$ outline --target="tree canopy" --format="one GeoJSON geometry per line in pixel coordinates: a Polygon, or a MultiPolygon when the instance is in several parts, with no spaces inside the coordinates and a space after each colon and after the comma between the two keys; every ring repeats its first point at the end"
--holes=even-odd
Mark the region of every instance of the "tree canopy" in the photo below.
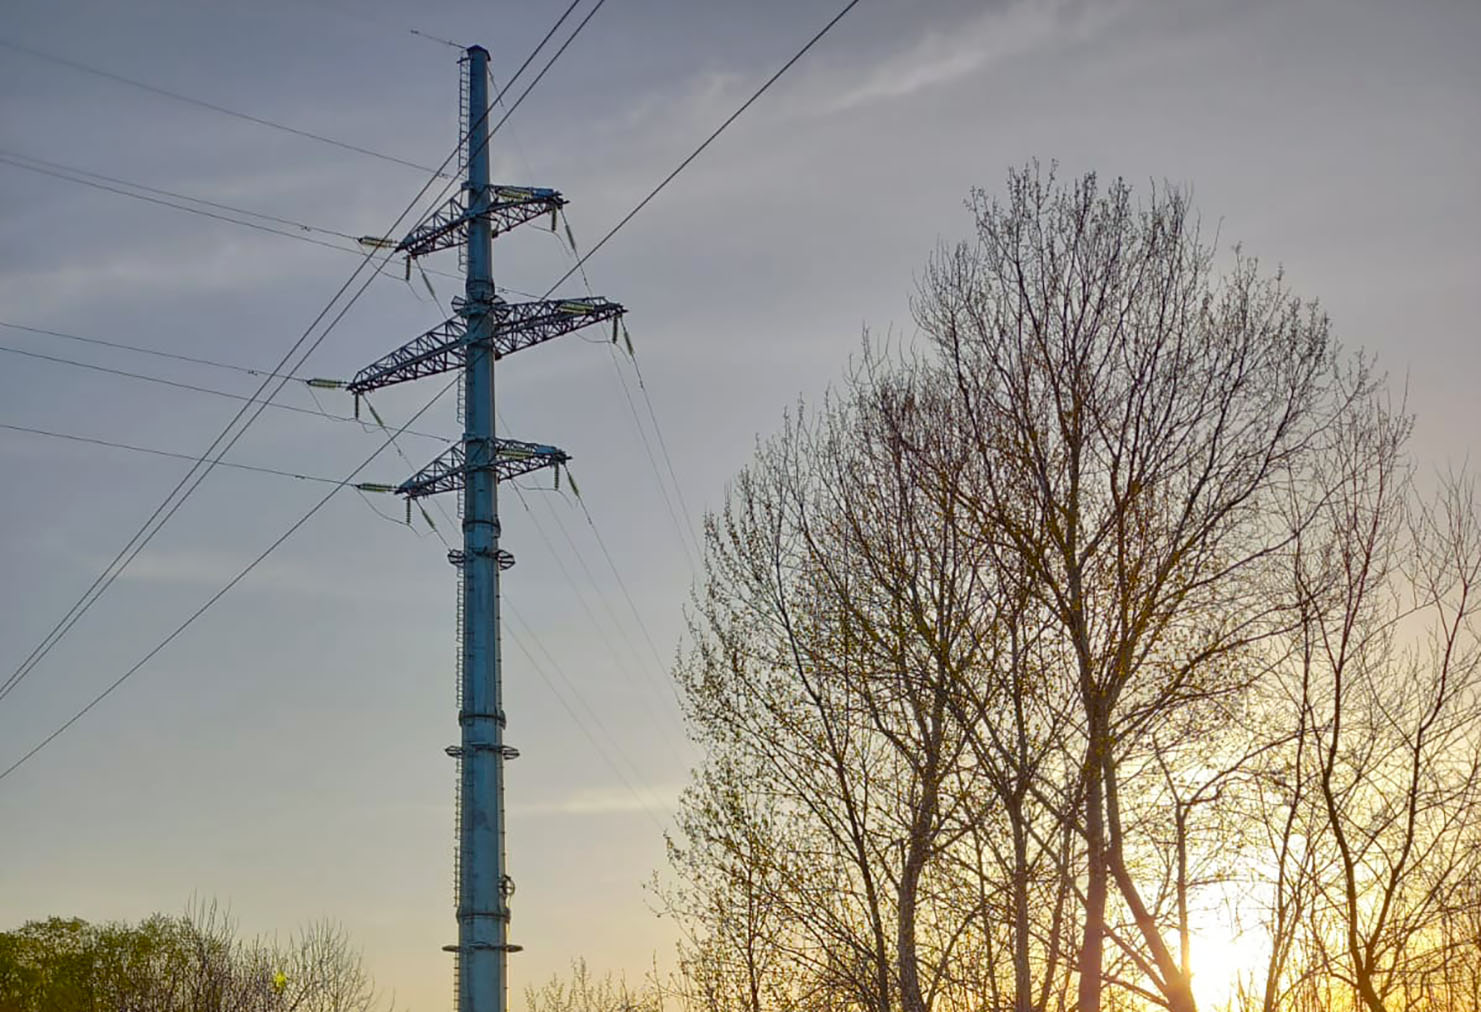
{"type": "Polygon", "coordinates": [[[973,193],[974,237],[932,256],[914,299],[923,347],[866,352],[844,385],[815,410],[799,406],[732,484],[722,509],[707,520],[705,576],[691,609],[692,648],[677,669],[692,729],[708,754],[682,804],[667,905],[690,929],[682,958],[688,999],[703,1010],[1072,1010],[1159,1008],[1481,1010],[1481,643],[1476,616],[1481,537],[1472,483],[1462,475],[1419,490],[1408,451],[1409,420],[1365,359],[1342,351],[1321,308],[1238,248],[1226,255],[1202,231],[1186,193],[1082,177],[1068,182],[1033,165],[1010,175],[1003,199],[973,193]]]}
{"type": "Polygon", "coordinates": [[[182,915],[155,914],[135,924],[116,922],[96,924],[77,918],[51,917],[0,934],[0,1012],[366,1012],[391,1005],[382,1002],[343,930],[328,922],[313,923],[286,940],[239,938],[234,921],[214,904],[198,904],[182,915]]]}

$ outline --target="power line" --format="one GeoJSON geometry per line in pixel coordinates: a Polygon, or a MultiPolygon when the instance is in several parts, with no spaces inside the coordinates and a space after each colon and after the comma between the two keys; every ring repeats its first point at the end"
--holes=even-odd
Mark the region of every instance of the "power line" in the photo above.
{"type": "MultiPolygon", "coordinates": [[[[193,612],[158,644],[71,717],[0,773],[0,782],[12,774],[114,692],[155,656],[162,651],[282,544],[321,510],[340,489],[346,486],[386,448],[394,437],[406,429],[404,425],[322,498],[306,513],[193,612]]],[[[429,409],[454,385],[450,382],[408,420],[408,426],[429,409]]]]}
{"type": "MultiPolygon", "coordinates": [[[[543,297],[547,297],[578,271],[584,271],[584,265],[713,143],[719,136],[843,19],[860,1],[850,0],[792,56],[765,81],[753,93],[625,215],[588,251],[577,259],[576,263],[551,285],[543,297]]],[[[600,535],[587,512],[587,519],[600,543],[600,535]]],[[[616,574],[616,567],[602,542],[603,551],[616,574]]],[[[649,644],[657,658],[657,652],[649,636],[649,644]]],[[[633,606],[635,616],[641,620],[633,606]]],[[[628,594],[630,607],[633,602],[628,594]]]]}
{"type": "Polygon", "coordinates": [[[413,27],[405,27],[368,14],[358,9],[343,7],[321,0],[317,0],[311,5],[323,11],[373,25],[398,35],[405,34],[430,42],[462,50],[464,47],[460,44],[413,27]]]}
{"type": "MultiPolygon", "coordinates": [[[[278,384],[209,464],[207,460],[252,405],[252,400],[243,406],[181,480],[78,600],[0,688],[0,699],[20,683],[67,633],[178,510],[215,466],[262,413],[287,380],[279,379],[278,384]],[[196,476],[196,472],[203,464],[205,468],[196,476]]],[[[0,776],[1,780],[73,724],[176,637],[269,553],[328,502],[328,495],[245,570],[208,601],[148,655],[61,727],[0,776]]],[[[373,259],[376,251],[371,248],[356,269],[274,367],[273,373],[281,374],[289,361],[373,259]]],[[[598,0],[596,7],[578,24],[572,34],[550,58],[532,83],[506,112],[505,116],[488,134],[489,139],[517,108],[603,4],[606,0],[598,0]]],[[[364,292],[377,274],[378,268],[359,287],[287,373],[293,372],[322,342],[364,292]]],[[[388,232],[394,232],[457,155],[466,140],[466,134],[443,161],[438,169],[392,224],[388,232]]],[[[509,87],[518,79],[576,7],[581,0],[572,1],[510,79],[509,87]]],[[[272,383],[270,379],[264,381],[253,395],[254,400],[272,383]]],[[[439,202],[453,186],[450,181],[439,194],[439,202]]],[[[411,418],[412,422],[435,402],[436,398],[411,418]]],[[[390,443],[399,432],[390,436],[390,443]]]]}
{"type": "MultiPolygon", "coordinates": [[[[169,521],[215,466],[270,404],[287,380],[280,379],[264,401],[257,400],[273,381],[269,376],[246,401],[190,469],[92,583],[0,688],[0,700],[17,686],[50,652],[169,521]],[[255,404],[256,408],[241,426],[236,426],[255,404]],[[227,443],[217,452],[223,440],[227,443]]],[[[284,368],[350,289],[377,252],[373,247],[365,253],[360,263],[272,370],[275,375],[285,375],[284,368]]],[[[308,348],[299,355],[298,366],[317,348],[365,291],[378,272],[373,272],[343,305],[308,348]]],[[[394,231],[439,178],[435,173],[402,212],[388,231],[394,231]]],[[[443,162],[444,168],[456,155],[456,148],[443,162]]]]}
{"type": "MultiPolygon", "coordinates": [[[[356,256],[365,256],[364,250],[344,247],[303,233],[307,230],[348,238],[354,241],[355,237],[329,229],[295,223],[299,231],[288,231],[255,222],[247,221],[139,192],[134,192],[104,183],[72,175],[40,165],[31,165],[0,154],[0,162],[17,168],[99,190],[131,198],[159,206],[168,207],[214,220],[292,239],[356,256]]],[[[283,220],[270,215],[244,209],[227,208],[237,213],[255,216],[270,220],[283,220]]],[[[227,206],[182,195],[170,194],[182,200],[193,201],[219,207],[227,206]]],[[[119,180],[124,185],[159,193],[167,192],[119,180]]]]}
{"type": "MultiPolygon", "coordinates": [[[[620,220],[585,254],[546,290],[545,298],[578,271],[582,271],[586,262],[602,248],[726,130],[733,123],[855,7],[860,0],[850,0],[838,12],[748,98],[620,220]]],[[[607,561],[656,661],[662,667],[663,661],[627,587],[585,503],[578,497],[577,501],[607,561]]]]}
{"type": "MultiPolygon", "coordinates": [[[[539,660],[514,629],[510,629],[510,637],[569,717],[596,751],[598,755],[632,795],[644,813],[663,834],[666,828],[656,813],[649,799],[644,798],[592,732],[583,718],[570,704],[545,671],[539,660]]],[[[617,755],[622,757],[635,778],[640,779],[636,767],[617,743],[607,726],[592,709],[529,626],[515,609],[506,605],[515,621],[520,624],[539,649],[571,695],[604,735],[617,755]]]]}
{"type": "Polygon", "coordinates": [[[37,49],[0,37],[0,46],[49,62],[139,89],[147,92],[229,116],[395,164],[445,177],[446,163],[436,169],[357,145],[232,109],[37,49]]]}
{"type": "MultiPolygon", "coordinates": [[[[0,162],[21,169],[162,206],[169,207],[208,218],[272,234],[280,235],[343,251],[343,247],[304,235],[288,232],[266,225],[241,220],[203,209],[169,201],[143,193],[136,193],[103,183],[65,174],[60,171],[38,165],[31,165],[0,154],[0,162]]],[[[239,213],[250,214],[254,212],[243,211],[239,213]]],[[[194,198],[180,198],[187,200],[194,198]]]]}
{"type": "MultiPolygon", "coordinates": [[[[590,513],[585,501],[578,496],[576,500],[617,582],[618,586],[628,605],[659,668],[666,669],[666,665],[658,651],[654,641],[616,564],[590,513]]],[[[675,702],[680,702],[670,682],[669,688],[675,702]]]]}
{"type": "MultiPolygon", "coordinates": [[[[669,453],[636,361],[630,340],[627,347],[640,390],[648,404],[648,411],[685,523],[680,524],[657,464],[651,444],[640,420],[619,363],[616,351],[607,343],[608,351],[614,367],[614,377],[620,388],[647,458],[666,511],[672,523],[692,573],[697,573],[696,556],[690,552],[690,543],[693,539],[692,522],[669,453]]],[[[560,244],[573,260],[580,258],[567,215],[565,221],[565,241],[560,244]]],[[[579,273],[588,295],[594,294],[584,266],[578,264],[579,273]]],[[[700,557],[704,554],[696,541],[695,547],[700,557]]],[[[622,330],[626,336],[625,323],[622,330]]]]}
{"type": "MultiPolygon", "coordinates": [[[[222,588],[214,594],[163,640],[132,667],[112,683],[75,714],[5,770],[0,772],[0,781],[2,781],[68,729],[100,703],[150,660],[171,643],[223,596],[245,577],[271,553],[322,509],[338,490],[338,486],[332,490],[284,533],[235,576],[222,588]]],[[[811,38],[797,54],[793,57],[779,70],[749,99],[718,128],[699,148],[681,163],[679,167],[672,172],[646,197],[607,234],[600,243],[558,281],[557,285],[567,278],[609,240],[624,225],[629,221],[648,203],[674,178],[689,164],[732,122],[804,54],[845,15],[857,4],[860,0],[850,0],[842,10],[818,33],[811,38]]],[[[396,432],[391,434],[383,444],[344,480],[348,483],[403,432],[445,394],[454,387],[457,381],[455,377],[441,388],[438,392],[424,407],[420,409],[396,432]]],[[[534,56],[554,32],[559,25],[576,5],[580,0],[573,0],[573,2],[540,44],[525,62],[526,66],[533,60],[534,56]]],[[[550,65],[571,42],[569,37],[566,42],[546,66],[544,70],[548,70],[550,65]]],[[[578,25],[577,32],[589,21],[594,10],[578,25]]],[[[596,529],[588,511],[587,518],[595,533],[596,529]]],[[[14,675],[11,682],[7,682],[6,688],[0,688],[0,692],[4,692],[13,683],[14,675]]],[[[208,449],[207,454],[202,456],[199,462],[204,462],[205,458],[212,451],[208,449]]],[[[283,358],[285,362],[293,354],[290,348],[290,353],[283,358]]],[[[599,532],[597,532],[599,541],[605,552],[605,545],[601,542],[599,532]]],[[[349,287],[351,282],[347,282],[341,292],[349,287]]],[[[444,168],[452,156],[443,163],[444,168]]],[[[604,0],[599,0],[598,9],[604,0]]],[[[654,649],[655,657],[657,657],[656,647],[654,649]]],[[[516,72],[515,79],[520,75],[516,72]]],[[[556,287],[552,285],[551,292],[556,287]]],[[[307,330],[303,336],[307,337],[307,330]]],[[[231,449],[229,444],[226,450],[231,449]]],[[[607,554],[610,562],[610,553],[607,554]]],[[[367,262],[371,258],[367,256],[367,262]]],[[[325,311],[327,314],[329,306],[325,311]]],[[[352,282],[355,275],[352,275],[352,282]]],[[[649,637],[651,647],[651,637],[649,637]]]]}
{"type": "MultiPolygon", "coordinates": [[[[293,412],[358,425],[363,429],[368,426],[360,420],[349,416],[332,414],[321,409],[313,409],[273,402],[257,402],[255,397],[146,374],[0,345],[0,353],[16,355],[116,376],[229,399],[250,404],[259,403],[277,410],[293,412]]],[[[443,442],[443,437],[426,432],[410,431],[410,434],[443,442]]],[[[284,377],[282,373],[264,372],[258,374],[270,377],[284,377]]]]}
{"type": "Polygon", "coordinates": [[[814,35],[743,103],[732,113],[689,155],[641,200],[562,276],[547,290],[546,297],[574,274],[616,234],[704,151],[738,118],[858,4],[861,0],[849,0],[839,12],[814,35]]]}
{"type": "MultiPolygon", "coordinates": [[[[530,506],[522,490],[515,484],[514,491],[537,534],[546,547],[557,567],[571,588],[575,599],[585,614],[591,628],[597,631],[605,643],[608,656],[615,662],[622,656],[605,626],[598,622],[580,587],[563,562],[530,506]]],[[[557,513],[552,510],[551,515],[586,578],[587,585],[596,596],[599,604],[618,633],[632,658],[641,670],[647,666],[627,633],[625,625],[620,621],[578,547],[557,513]]],[[[661,688],[656,698],[660,705],[649,713],[655,731],[667,737],[673,732],[677,732],[677,740],[682,741],[685,736],[682,728],[667,711],[661,688]],[[663,713],[669,719],[661,729],[655,713],[663,713]]],[[[675,760],[682,761],[679,748],[673,746],[670,750],[675,760]]],[[[651,684],[652,679],[642,679],[644,685],[651,684]]]]}
{"type": "MultiPolygon", "coordinates": [[[[96,338],[87,337],[50,329],[33,327],[0,319],[0,326],[30,333],[100,346],[232,371],[256,377],[269,376],[276,378],[282,375],[214,360],[96,338]]],[[[307,382],[308,378],[288,374],[289,379],[307,382]]]]}
{"type": "MultiPolygon", "coordinates": [[[[699,573],[696,560],[690,549],[690,538],[686,537],[684,526],[680,522],[663,481],[651,444],[643,428],[627,385],[615,360],[615,352],[611,352],[609,344],[609,350],[614,362],[613,377],[621,390],[632,421],[638,434],[668,516],[678,535],[681,548],[692,573],[699,573]]],[[[670,463],[669,472],[672,478],[673,470],[670,463]]],[[[675,478],[674,483],[677,492],[677,482],[675,478]]]]}
{"type": "Polygon", "coordinates": [[[52,170],[48,174],[68,173],[169,197],[282,224],[308,232],[320,232],[355,242],[357,237],[338,231],[308,224],[299,221],[171,191],[17,152],[0,149],[0,159],[18,167],[27,168],[32,166],[20,163],[33,163],[37,168],[33,171],[52,170]]]}
{"type": "MultiPolygon", "coordinates": [[[[168,458],[195,461],[194,455],[116,442],[90,437],[1,422],[0,429],[123,450],[168,458]]],[[[300,473],[263,466],[223,461],[217,466],[313,482],[340,485],[340,480],[300,473]]],[[[374,488],[361,488],[360,491],[374,491],[374,488]]]]}
{"type": "MultiPolygon", "coordinates": [[[[0,163],[50,177],[160,206],[167,207],[226,223],[303,242],[323,248],[363,258],[366,254],[361,238],[322,226],[311,225],[270,214],[237,207],[190,196],[23,155],[12,157],[0,150],[0,163]],[[297,231],[288,231],[220,214],[148,194],[157,194],[293,226],[297,231]],[[354,248],[316,238],[304,232],[313,232],[346,239],[358,245],[354,248]],[[118,187],[128,187],[147,192],[136,192],[118,187]],[[106,180],[119,186],[113,186],[95,180],[106,180]]],[[[418,269],[424,273],[456,279],[455,275],[418,264],[418,269]]],[[[404,280],[400,272],[387,272],[382,264],[373,267],[378,273],[398,281],[404,280]]]]}
{"type": "MultiPolygon", "coordinates": [[[[656,437],[685,522],[685,528],[691,538],[694,538],[694,528],[692,516],[683,495],[682,488],[676,476],[671,456],[654,408],[651,398],[634,353],[631,357],[632,366],[656,437]]],[[[703,548],[696,542],[696,549],[702,558],[703,548]]]]}

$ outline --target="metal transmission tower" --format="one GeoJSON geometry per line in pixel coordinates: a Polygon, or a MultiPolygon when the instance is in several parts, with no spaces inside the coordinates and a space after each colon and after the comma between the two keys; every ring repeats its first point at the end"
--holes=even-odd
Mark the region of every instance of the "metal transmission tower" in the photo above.
{"type": "Polygon", "coordinates": [[[458,849],[455,869],[458,944],[444,947],[456,954],[457,1006],[463,1012],[501,1012],[505,1007],[507,954],[520,948],[508,942],[510,881],[504,867],[503,763],[519,754],[502,740],[506,722],[502,706],[499,624],[499,573],[515,562],[499,545],[497,483],[546,467],[559,468],[569,456],[553,446],[495,438],[494,365],[497,359],[569,332],[623,316],[623,306],[598,297],[510,304],[496,296],[491,273],[491,238],[522,223],[555,214],[567,202],[556,190],[489,183],[487,51],[475,45],[465,53],[466,85],[459,91],[466,137],[466,181],[462,191],[395,246],[408,260],[455,246],[465,246],[466,277],[464,298],[454,300],[455,315],[357,374],[347,388],[357,396],[388,385],[462,369],[464,434],[461,442],[395,489],[409,499],[453,491],[465,497],[462,550],[449,552],[449,560],[460,569],[459,744],[446,750],[458,761],[458,849]]]}

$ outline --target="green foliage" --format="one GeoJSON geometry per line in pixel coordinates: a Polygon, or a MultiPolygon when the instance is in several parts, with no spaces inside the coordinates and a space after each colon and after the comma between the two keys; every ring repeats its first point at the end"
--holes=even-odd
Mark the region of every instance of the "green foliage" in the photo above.
{"type": "Polygon", "coordinates": [[[285,942],[238,938],[233,921],[213,904],[200,904],[177,916],[156,914],[135,924],[117,922],[94,924],[78,918],[49,917],[0,934],[0,1012],[368,1012],[377,1003],[374,987],[342,930],[328,923],[316,923],[293,935],[285,942]]]}

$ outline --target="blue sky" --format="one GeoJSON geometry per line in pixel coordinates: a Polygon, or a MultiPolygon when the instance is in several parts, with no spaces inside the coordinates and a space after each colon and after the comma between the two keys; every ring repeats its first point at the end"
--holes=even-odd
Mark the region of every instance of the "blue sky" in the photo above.
{"type": "MultiPolygon", "coordinates": [[[[1472,2],[1155,0],[863,3],[587,266],[593,290],[622,302],[678,486],[675,492],[626,353],[572,336],[501,363],[498,396],[509,434],[566,448],[600,543],[577,502],[539,481],[503,500],[505,543],[521,560],[505,582],[508,736],[522,751],[508,786],[517,988],[585,955],[595,967],[640,971],[673,944],[640,887],[663,862],[662,830],[691,760],[664,670],[680,642],[700,516],[788,406],[838,382],[865,329],[909,343],[912,280],[935,244],[967,235],[966,194],[1029,159],[1191,187],[1208,231],[1285,270],[1297,292],[1321,299],[1345,345],[1371,351],[1419,416],[1416,444],[1426,468],[1461,462],[1476,444],[1481,252],[1481,8],[1472,2]]],[[[444,1007],[450,987],[451,892],[452,578],[440,541],[393,500],[344,493],[118,692],[0,785],[0,924],[53,913],[132,918],[203,895],[231,903],[246,931],[281,930],[322,914],[344,921],[379,979],[414,1010],[444,1007]]],[[[503,81],[564,4],[293,2],[11,0],[0,38],[419,164],[437,164],[456,140],[456,51],[426,36],[486,45],[503,81]]],[[[355,267],[349,255],[0,165],[0,320],[262,369],[277,361],[355,267]]],[[[563,190],[578,243],[596,240],[838,9],[832,1],[734,3],[610,0],[495,139],[496,176],[563,190]]],[[[0,48],[0,149],[354,235],[384,232],[426,175],[0,48]]],[[[325,485],[218,468],[104,598],[0,706],[0,768],[11,762],[117,677],[320,498],[325,485]]],[[[185,471],[186,462],[0,429],[0,680],[16,668],[185,471]]],[[[199,454],[239,405],[227,399],[0,351],[0,423],[199,454]]],[[[375,281],[304,366],[303,374],[342,378],[443,319],[455,281],[432,274],[434,294],[393,277],[375,281]]],[[[339,479],[380,443],[376,432],[298,411],[267,410],[227,460],[339,479]]],[[[0,327],[0,346],[246,394],[257,382],[243,374],[0,327]]],[[[495,245],[498,283],[538,295],[570,265],[562,244],[529,225],[495,245]]],[[[394,483],[436,455],[458,430],[450,403],[438,403],[401,441],[408,460],[384,453],[361,477],[394,483]]],[[[429,380],[375,398],[387,421],[403,422],[436,392],[429,380]]],[[[294,408],[349,414],[348,399],[290,383],[279,399],[294,408]]]]}

